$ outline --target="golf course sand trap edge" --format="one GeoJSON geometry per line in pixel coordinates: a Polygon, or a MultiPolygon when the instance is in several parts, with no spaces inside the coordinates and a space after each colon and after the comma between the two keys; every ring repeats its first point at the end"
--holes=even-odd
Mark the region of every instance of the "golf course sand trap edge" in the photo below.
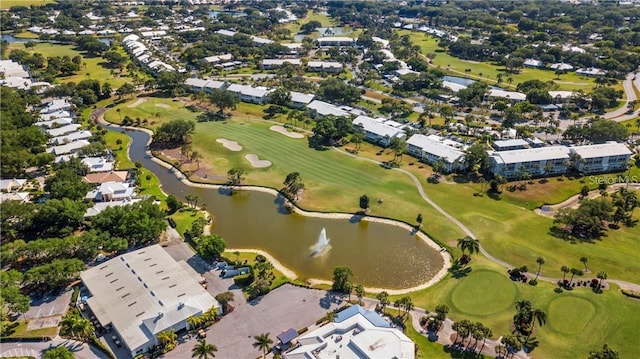
{"type": "Polygon", "coordinates": [[[171,107],[167,104],[161,103],[156,103],[155,106],[158,107],[167,109],[171,107]]]}
{"type": "Polygon", "coordinates": [[[238,142],[230,140],[223,138],[220,138],[216,139],[216,142],[220,143],[226,148],[232,151],[237,152],[242,150],[243,148],[242,146],[238,144],[238,142]]]}
{"type": "Polygon", "coordinates": [[[128,105],[127,107],[132,108],[134,108],[146,102],[147,100],[144,98],[139,98],[133,103],[128,105]]]}
{"type": "Polygon", "coordinates": [[[253,167],[258,168],[263,168],[271,166],[271,162],[267,160],[260,160],[258,156],[255,154],[247,154],[245,157],[251,164],[253,167]]]}
{"type": "Polygon", "coordinates": [[[292,132],[288,130],[282,126],[276,125],[270,127],[270,130],[273,131],[280,133],[288,137],[293,138],[299,139],[304,137],[301,133],[292,132]]]}

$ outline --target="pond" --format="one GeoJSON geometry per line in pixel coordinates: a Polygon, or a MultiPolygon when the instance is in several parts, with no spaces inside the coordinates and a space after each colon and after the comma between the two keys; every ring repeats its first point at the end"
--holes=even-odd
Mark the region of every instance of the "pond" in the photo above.
{"type": "MultiPolygon", "coordinates": [[[[369,287],[396,289],[413,287],[428,281],[443,267],[444,261],[438,250],[431,247],[408,230],[394,225],[346,219],[335,219],[315,218],[289,213],[284,209],[280,200],[271,194],[244,190],[230,196],[223,190],[188,186],[176,178],[173,169],[166,169],[155,162],[144,152],[150,135],[141,131],[125,131],[133,139],[129,152],[132,161],[141,161],[143,165],[157,175],[165,192],[184,200],[187,194],[197,195],[200,199],[199,203],[206,203],[207,209],[213,216],[215,225],[213,232],[222,236],[230,248],[255,248],[268,252],[284,265],[296,272],[301,279],[317,278],[331,280],[333,268],[339,265],[348,265],[354,272],[353,281],[369,287]],[[319,256],[312,256],[312,249],[316,243],[324,227],[331,246],[319,256]]],[[[109,130],[123,131],[117,127],[105,126],[109,130]]]]}

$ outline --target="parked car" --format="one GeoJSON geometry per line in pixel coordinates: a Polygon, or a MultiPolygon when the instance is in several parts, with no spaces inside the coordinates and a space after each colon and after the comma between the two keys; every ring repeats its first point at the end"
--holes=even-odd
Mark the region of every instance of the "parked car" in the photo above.
{"type": "Polygon", "coordinates": [[[121,348],[122,344],[119,340],[114,334],[111,338],[116,346],[121,348]]]}
{"type": "Polygon", "coordinates": [[[206,338],[206,333],[203,329],[199,329],[198,333],[198,337],[202,339],[202,338],[206,338]]]}

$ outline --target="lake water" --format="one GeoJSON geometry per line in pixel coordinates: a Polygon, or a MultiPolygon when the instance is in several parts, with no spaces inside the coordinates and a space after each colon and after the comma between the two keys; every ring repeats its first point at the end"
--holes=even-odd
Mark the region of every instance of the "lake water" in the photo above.
{"type": "MultiPolygon", "coordinates": [[[[175,195],[183,201],[188,194],[198,195],[213,217],[215,225],[214,232],[224,238],[230,248],[258,248],[268,252],[289,268],[295,271],[302,279],[309,278],[331,279],[333,268],[338,265],[348,265],[354,272],[353,282],[368,286],[396,289],[412,287],[430,279],[442,268],[443,260],[439,253],[405,229],[387,224],[351,221],[347,219],[325,219],[305,217],[297,214],[287,214],[277,198],[267,193],[242,191],[230,196],[219,190],[186,186],[175,177],[174,170],[169,170],[152,161],[145,151],[148,135],[140,131],[126,131],[133,140],[130,149],[130,156],[133,161],[141,161],[143,165],[157,175],[166,193],[175,195]],[[322,228],[326,228],[327,236],[330,240],[331,249],[322,256],[311,257],[311,250],[317,239],[322,228]]],[[[123,131],[114,127],[106,127],[112,130],[123,131]]]]}

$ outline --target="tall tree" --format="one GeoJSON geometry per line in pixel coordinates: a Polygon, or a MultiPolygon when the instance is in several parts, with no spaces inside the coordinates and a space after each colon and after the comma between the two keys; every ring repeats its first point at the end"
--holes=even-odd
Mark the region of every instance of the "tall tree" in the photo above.
{"type": "Polygon", "coordinates": [[[219,257],[224,251],[226,247],[226,243],[221,236],[213,234],[211,235],[201,236],[195,240],[196,244],[196,251],[200,257],[206,260],[211,260],[219,257]]]}
{"type": "Polygon", "coordinates": [[[359,207],[366,213],[369,207],[369,203],[370,203],[369,197],[365,194],[363,194],[359,199],[359,207]]]}
{"type": "Polygon", "coordinates": [[[213,103],[218,109],[220,114],[223,114],[226,109],[230,109],[234,110],[239,100],[236,95],[228,91],[220,89],[214,89],[210,96],[211,103],[213,103]]]}
{"type": "Polygon", "coordinates": [[[253,347],[257,348],[262,351],[263,355],[263,359],[264,358],[266,357],[266,353],[270,350],[270,346],[273,344],[273,340],[269,337],[271,333],[264,333],[253,337],[255,341],[254,340],[253,347]]]}
{"type": "Polygon", "coordinates": [[[540,274],[541,267],[545,262],[545,261],[544,257],[540,256],[536,259],[536,262],[539,266],[535,279],[536,279],[536,281],[540,274]]]}
{"type": "Polygon", "coordinates": [[[287,175],[283,183],[285,187],[284,187],[283,191],[289,198],[293,198],[294,201],[297,201],[299,192],[305,188],[304,183],[302,183],[301,177],[299,172],[292,172],[287,175]]]}
{"type": "Polygon", "coordinates": [[[198,341],[198,344],[195,345],[192,350],[192,358],[203,359],[215,358],[215,353],[218,349],[215,345],[207,343],[206,340],[203,339],[198,341]]]}
{"type": "Polygon", "coordinates": [[[386,291],[382,291],[376,295],[376,298],[379,302],[379,304],[381,308],[381,312],[384,313],[384,310],[389,303],[389,295],[386,291]]]}
{"type": "Polygon", "coordinates": [[[355,288],[355,293],[358,299],[358,303],[361,303],[363,296],[364,298],[365,292],[364,288],[362,284],[358,284],[355,288]]]}
{"type": "Polygon", "coordinates": [[[335,267],[334,266],[333,277],[332,290],[345,293],[349,290],[352,286],[350,279],[353,274],[352,270],[346,266],[339,266],[335,267]]]}

